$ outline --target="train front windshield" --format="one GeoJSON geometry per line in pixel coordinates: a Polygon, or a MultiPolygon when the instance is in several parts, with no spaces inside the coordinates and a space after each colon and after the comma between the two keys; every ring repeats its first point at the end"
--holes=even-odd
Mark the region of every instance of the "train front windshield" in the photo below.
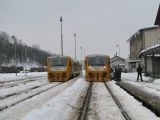
{"type": "Polygon", "coordinates": [[[105,66],[105,57],[101,57],[97,56],[98,57],[90,57],[88,58],[88,62],[89,66],[105,66]]]}
{"type": "Polygon", "coordinates": [[[67,58],[63,58],[59,57],[60,58],[56,57],[58,58],[51,58],[50,61],[50,65],[53,67],[66,67],[67,65],[67,58]]]}

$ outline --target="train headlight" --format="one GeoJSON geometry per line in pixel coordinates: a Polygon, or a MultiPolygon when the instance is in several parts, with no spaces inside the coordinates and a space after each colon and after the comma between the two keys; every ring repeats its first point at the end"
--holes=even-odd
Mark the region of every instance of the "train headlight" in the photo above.
{"type": "Polygon", "coordinates": [[[104,66],[104,70],[106,70],[106,66],[104,66]]]}
{"type": "Polygon", "coordinates": [[[93,67],[89,66],[89,70],[93,69],[91,68],[93,67]]]}

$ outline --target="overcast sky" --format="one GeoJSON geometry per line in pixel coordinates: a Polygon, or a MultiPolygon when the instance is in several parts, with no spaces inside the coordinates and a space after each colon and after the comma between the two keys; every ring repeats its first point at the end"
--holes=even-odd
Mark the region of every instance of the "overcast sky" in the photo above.
{"type": "Polygon", "coordinates": [[[49,49],[52,53],[61,54],[60,37],[60,23],[59,19],[61,15],[63,18],[63,26],[64,54],[74,57],[74,33],[78,34],[77,35],[77,56],[80,60],[80,46],[82,45],[85,50],[85,54],[95,54],[99,53],[103,54],[107,54],[113,57],[116,52],[119,53],[116,45],[118,44],[120,47],[120,56],[126,58],[128,57],[129,53],[129,45],[126,41],[131,35],[135,33],[138,29],[146,27],[153,27],[159,4],[159,0],[0,0],[0,31],[4,31],[12,35],[14,34],[18,39],[20,39],[28,45],[38,44],[44,50],[49,51],[49,49]]]}

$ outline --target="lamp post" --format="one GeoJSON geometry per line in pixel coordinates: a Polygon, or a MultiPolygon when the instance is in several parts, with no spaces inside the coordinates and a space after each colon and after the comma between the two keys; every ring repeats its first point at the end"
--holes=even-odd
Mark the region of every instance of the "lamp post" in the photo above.
{"type": "Polygon", "coordinates": [[[81,63],[82,61],[82,46],[80,47],[81,51],[81,63]]]}
{"type": "MultiPolygon", "coordinates": [[[[83,51],[82,47],[83,46],[80,47],[81,51],[81,64],[83,68],[82,62],[83,64],[82,59],[82,49],[83,51]]],[[[82,71],[81,70],[81,72],[82,72],[82,71]]]]}
{"type": "Polygon", "coordinates": [[[25,54],[25,74],[27,77],[27,45],[25,43],[25,52],[24,50],[25,54]]]}
{"type": "Polygon", "coordinates": [[[63,40],[62,29],[62,25],[63,19],[62,21],[62,16],[60,17],[61,27],[61,54],[63,57],[63,40]]]}
{"type": "Polygon", "coordinates": [[[17,75],[17,48],[15,47],[17,47],[16,43],[16,39],[14,35],[13,37],[14,41],[15,53],[15,67],[16,77],[17,75]]]}
{"type": "Polygon", "coordinates": [[[117,47],[119,52],[119,58],[120,56],[120,47],[117,43],[117,47]]]}
{"type": "Polygon", "coordinates": [[[76,58],[76,33],[74,33],[75,43],[75,60],[76,58]]]}

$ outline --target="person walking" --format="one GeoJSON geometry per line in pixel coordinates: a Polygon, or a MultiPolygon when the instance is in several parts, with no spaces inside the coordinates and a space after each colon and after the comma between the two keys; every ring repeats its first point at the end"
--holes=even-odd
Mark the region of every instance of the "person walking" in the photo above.
{"type": "Polygon", "coordinates": [[[122,71],[119,65],[118,64],[117,75],[117,81],[121,81],[121,71],[122,71]]]}
{"type": "Polygon", "coordinates": [[[112,80],[114,79],[114,74],[113,76],[114,72],[112,67],[110,70],[111,81],[112,80]]]}
{"type": "Polygon", "coordinates": [[[116,77],[118,77],[117,74],[118,76],[118,71],[115,65],[114,70],[114,79],[116,82],[118,78],[116,77]]]}
{"type": "Polygon", "coordinates": [[[140,76],[141,81],[143,81],[142,78],[142,72],[143,68],[142,70],[141,64],[138,64],[137,71],[138,75],[137,73],[137,83],[139,79],[140,76]]]}

